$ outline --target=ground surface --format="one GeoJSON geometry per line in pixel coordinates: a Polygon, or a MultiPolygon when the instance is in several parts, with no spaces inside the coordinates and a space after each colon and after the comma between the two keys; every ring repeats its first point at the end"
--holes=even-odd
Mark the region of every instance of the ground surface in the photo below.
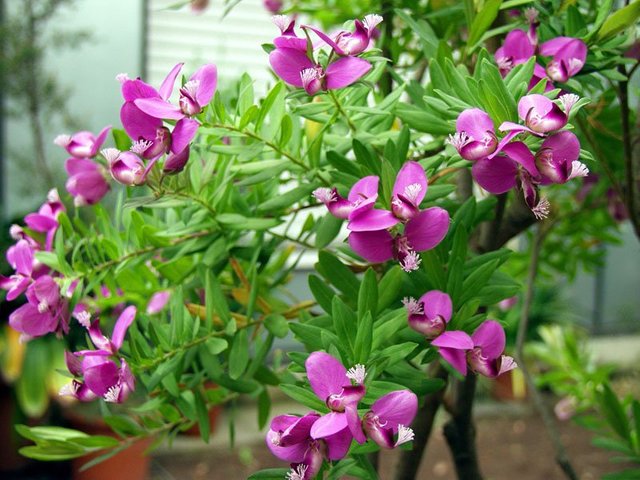
{"type": "MultiPolygon", "coordinates": [[[[478,420],[478,447],[482,470],[487,480],[560,480],[565,478],[553,460],[553,453],[542,422],[535,416],[527,414],[518,418],[511,412],[504,416],[484,416],[478,420]]],[[[190,453],[181,448],[179,452],[157,454],[153,463],[152,480],[210,480],[245,479],[251,473],[263,468],[287,466],[272,457],[262,442],[244,447],[236,453],[220,448],[190,453]]],[[[590,445],[591,435],[574,425],[565,422],[561,425],[562,437],[581,480],[597,480],[602,474],[614,471],[607,452],[595,448],[590,445]]],[[[420,471],[419,479],[430,480],[456,480],[445,441],[439,427],[432,440],[420,471]]],[[[393,467],[396,457],[394,452],[385,452],[381,461],[382,467],[381,480],[393,479],[393,467]]],[[[495,409],[494,415],[501,410],[495,409]]]]}

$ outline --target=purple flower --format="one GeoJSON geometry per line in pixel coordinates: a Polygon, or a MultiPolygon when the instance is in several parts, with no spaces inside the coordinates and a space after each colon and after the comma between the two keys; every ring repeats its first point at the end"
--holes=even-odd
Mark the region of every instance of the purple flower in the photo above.
{"type": "Polygon", "coordinates": [[[51,276],[43,275],[34,281],[26,290],[27,303],[15,310],[9,317],[9,325],[15,330],[29,338],[41,336],[54,332],[68,332],[69,315],[67,302],[60,294],[59,286],[51,276]]]}
{"type": "Polygon", "coordinates": [[[217,67],[212,64],[206,64],[199,68],[179,90],[178,106],[174,105],[168,101],[176,78],[184,64],[180,63],[174,67],[165,80],[160,90],[160,95],[139,97],[133,100],[134,104],[143,112],[155,118],[180,120],[187,116],[193,116],[201,113],[204,108],[211,100],[217,87],[217,67]]]}
{"type": "Polygon", "coordinates": [[[82,401],[89,401],[101,396],[106,402],[119,403],[124,402],[135,388],[135,379],[126,361],[122,358],[116,359],[118,352],[121,347],[127,331],[136,316],[136,310],[135,306],[129,306],[121,314],[115,324],[111,341],[106,337],[99,328],[99,320],[91,321],[89,312],[82,308],[74,313],[79,322],[87,328],[90,338],[97,349],[78,351],[72,355],[66,354],[67,366],[69,370],[76,378],[60,391],[60,395],[70,395],[82,401]]]}
{"type": "Polygon", "coordinates": [[[407,309],[409,326],[414,330],[423,335],[430,340],[435,338],[446,330],[446,327],[452,316],[452,301],[448,294],[437,290],[426,292],[417,302],[414,298],[404,298],[403,303],[407,309]]]}
{"type": "Polygon", "coordinates": [[[272,421],[266,436],[266,443],[271,452],[277,457],[292,464],[292,473],[289,474],[290,478],[296,478],[293,474],[297,474],[299,479],[309,479],[314,477],[320,469],[324,458],[331,460],[340,460],[345,456],[351,444],[352,436],[348,428],[344,428],[340,431],[323,439],[314,439],[311,435],[311,428],[321,416],[313,411],[304,416],[300,417],[292,415],[283,415],[275,417],[272,421]]]}
{"type": "Polygon", "coordinates": [[[21,239],[13,246],[8,249],[6,255],[7,262],[16,272],[9,277],[0,276],[0,288],[7,290],[6,301],[12,301],[25,291],[32,281],[32,277],[34,260],[34,248],[26,239],[21,239]]]}
{"type": "Polygon", "coordinates": [[[162,311],[165,307],[170,298],[171,292],[166,290],[154,293],[149,301],[146,309],[146,313],[150,315],[158,313],[162,311]]]}
{"type": "Polygon", "coordinates": [[[357,57],[343,57],[329,64],[326,69],[315,63],[304,51],[294,48],[284,47],[273,50],[269,55],[269,61],[275,73],[288,84],[298,88],[303,88],[310,96],[322,91],[344,88],[354,83],[369,71],[372,67],[368,61],[357,57]]]}
{"type": "Polygon", "coordinates": [[[117,182],[127,186],[136,186],[143,185],[146,181],[147,174],[156,161],[149,162],[149,166],[145,167],[143,160],[135,153],[130,151],[121,152],[114,148],[106,149],[101,152],[104,157],[108,161],[110,174],[117,182]]]}
{"type": "Polygon", "coordinates": [[[104,168],[99,164],[88,158],[79,158],[71,157],[65,163],[65,168],[69,176],[66,185],[66,189],[74,198],[74,203],[77,207],[87,205],[98,203],[106,194],[110,188],[105,176],[104,168]]]}
{"type": "Polygon", "coordinates": [[[421,262],[418,252],[429,250],[438,245],[445,238],[449,225],[449,215],[447,211],[438,207],[432,207],[422,211],[405,224],[404,234],[392,235],[388,230],[360,231],[351,231],[348,240],[349,244],[354,251],[369,262],[380,263],[393,259],[398,260],[403,269],[408,272],[418,269],[421,262]]]}
{"type": "Polygon", "coordinates": [[[587,47],[583,41],[575,38],[567,37],[557,37],[540,45],[539,51],[540,55],[553,57],[548,63],[546,69],[546,73],[551,80],[564,83],[571,77],[577,74],[583,67],[586,61],[587,47]]]}
{"type": "Polygon", "coordinates": [[[551,183],[562,184],[573,178],[581,177],[585,177],[589,172],[588,168],[582,163],[578,161],[580,154],[580,144],[578,139],[572,132],[566,131],[562,131],[546,138],[543,142],[535,157],[535,163],[542,176],[541,182],[543,185],[551,183]]]}
{"type": "Polygon", "coordinates": [[[310,434],[313,439],[320,439],[329,437],[347,428],[359,443],[363,443],[365,438],[361,428],[357,408],[359,402],[365,395],[364,379],[367,376],[363,365],[357,365],[348,371],[335,357],[323,352],[314,352],[307,358],[305,365],[308,379],[312,389],[316,396],[326,403],[331,412],[316,420],[310,430],[310,434]]]}
{"type": "Polygon", "coordinates": [[[362,422],[363,428],[369,438],[383,448],[391,449],[412,440],[414,436],[413,431],[406,426],[412,423],[416,415],[418,407],[418,400],[416,395],[408,390],[399,390],[387,394],[378,399],[364,416],[362,422]],[[397,433],[397,439],[393,439],[397,433]]]}
{"type": "Polygon", "coordinates": [[[375,176],[368,176],[361,179],[353,185],[346,199],[340,196],[335,188],[322,187],[315,190],[312,194],[317,200],[325,204],[330,213],[338,218],[349,220],[369,211],[373,208],[378,196],[379,177],[375,176]]]}
{"type": "Polygon", "coordinates": [[[270,13],[275,14],[279,13],[283,6],[283,1],[281,0],[263,0],[263,4],[264,8],[270,12],[270,13]]]}
{"type": "Polygon", "coordinates": [[[298,37],[295,32],[295,20],[291,19],[285,15],[276,15],[272,17],[273,23],[280,29],[281,35],[275,38],[273,42],[276,48],[290,48],[299,50],[306,53],[307,47],[307,39],[305,38],[298,37]]]}
{"type": "Polygon", "coordinates": [[[563,128],[567,123],[571,108],[578,101],[579,97],[573,94],[567,94],[563,95],[558,99],[563,108],[562,109],[555,103],[545,96],[537,94],[531,94],[521,98],[518,105],[518,112],[520,119],[524,120],[525,126],[509,122],[504,122],[500,127],[500,131],[508,131],[519,132],[526,131],[535,135],[542,136],[547,133],[563,128]]]}
{"type": "Polygon", "coordinates": [[[48,192],[47,200],[39,209],[37,213],[32,213],[25,216],[24,220],[27,226],[31,229],[46,235],[45,250],[50,251],[52,246],[55,234],[59,225],[57,219],[60,213],[66,210],[61,202],[58,193],[56,189],[53,189],[48,192]]]}
{"type": "Polygon", "coordinates": [[[104,142],[111,127],[107,126],[95,137],[91,132],[85,131],[78,132],[73,135],[58,135],[54,141],[55,144],[66,149],[68,153],[77,158],[90,158],[95,156],[104,142]]]}
{"type": "Polygon", "coordinates": [[[526,63],[531,57],[535,55],[536,45],[532,42],[528,33],[519,29],[515,29],[508,33],[502,46],[495,51],[495,59],[502,74],[505,75],[515,66],[519,64],[526,63]]]}
{"type": "Polygon", "coordinates": [[[369,46],[377,25],[383,21],[383,17],[376,14],[370,14],[364,17],[363,21],[355,19],[355,32],[341,31],[333,39],[323,32],[315,28],[308,26],[301,27],[313,31],[339,55],[344,56],[357,55],[365,51],[369,46]]]}
{"type": "Polygon", "coordinates": [[[506,145],[496,157],[478,160],[472,167],[472,174],[477,183],[483,188],[491,193],[502,194],[514,188],[520,189],[527,204],[537,218],[544,218],[548,213],[548,201],[539,199],[537,183],[540,175],[533,155],[525,144],[521,142],[513,142],[506,145]]]}
{"type": "Polygon", "coordinates": [[[472,336],[462,331],[451,331],[445,332],[432,341],[432,345],[437,347],[442,357],[463,375],[467,375],[467,364],[474,371],[488,377],[494,378],[507,371],[517,367],[515,361],[509,356],[502,355],[505,345],[505,333],[501,325],[496,320],[487,320],[478,327],[472,336]]]}
{"type": "Polygon", "coordinates": [[[498,147],[498,142],[495,132],[493,122],[488,114],[482,110],[475,108],[464,110],[458,117],[456,121],[456,133],[449,136],[449,143],[454,146],[462,158],[472,161],[478,160],[487,157],[495,152],[498,147]]]}

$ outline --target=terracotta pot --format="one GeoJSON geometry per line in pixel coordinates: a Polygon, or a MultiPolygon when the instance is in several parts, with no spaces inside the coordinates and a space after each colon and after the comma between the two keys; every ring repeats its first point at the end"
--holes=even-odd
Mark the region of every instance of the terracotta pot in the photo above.
{"type": "MultiPolygon", "coordinates": [[[[72,480],[111,480],[115,479],[138,480],[148,480],[150,469],[150,457],[144,454],[152,442],[152,438],[145,438],[133,443],[130,447],[103,461],[83,471],[80,470],[83,465],[105,453],[105,451],[93,453],[72,460],[72,480]]],[[[73,415],[68,415],[73,427],[91,435],[100,435],[115,436],[109,427],[99,419],[90,419],[73,415]]]]}
{"type": "MultiPolygon", "coordinates": [[[[209,416],[210,434],[213,435],[217,426],[218,419],[222,411],[222,405],[216,405],[209,410],[208,414],[209,416]]],[[[195,423],[192,427],[180,433],[183,435],[196,437],[200,437],[200,431],[199,424],[195,423]]],[[[205,390],[213,390],[218,388],[218,385],[210,381],[205,383],[205,390]]]]}

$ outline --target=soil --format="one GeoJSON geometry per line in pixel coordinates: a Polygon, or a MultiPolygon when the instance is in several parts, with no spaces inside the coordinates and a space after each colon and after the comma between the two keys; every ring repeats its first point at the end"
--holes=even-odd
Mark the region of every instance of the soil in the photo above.
{"type": "MultiPolygon", "coordinates": [[[[486,480],[564,480],[564,476],[554,461],[554,455],[544,426],[539,418],[530,415],[518,418],[481,418],[477,424],[480,464],[486,480]]],[[[245,479],[250,474],[264,468],[286,467],[285,463],[274,458],[263,444],[259,443],[249,447],[240,448],[235,452],[217,449],[204,452],[156,455],[153,463],[152,480],[212,480],[245,479]]],[[[610,462],[610,453],[590,446],[591,434],[571,423],[562,423],[560,427],[563,441],[580,480],[596,480],[606,473],[616,471],[616,466],[610,462]]],[[[423,461],[418,478],[422,480],[456,480],[446,443],[439,427],[431,440],[427,454],[423,461]]],[[[381,480],[392,479],[394,462],[396,457],[395,452],[384,452],[381,458],[381,480]]]]}

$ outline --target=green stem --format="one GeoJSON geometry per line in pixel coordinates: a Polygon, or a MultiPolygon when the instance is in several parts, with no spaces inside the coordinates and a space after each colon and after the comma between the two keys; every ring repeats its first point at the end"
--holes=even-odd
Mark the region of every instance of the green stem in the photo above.
{"type": "Polygon", "coordinates": [[[355,133],[357,129],[347,114],[344,110],[339,100],[333,91],[329,90],[328,93],[331,98],[336,106],[337,110],[344,118],[351,131],[355,133]]]}

